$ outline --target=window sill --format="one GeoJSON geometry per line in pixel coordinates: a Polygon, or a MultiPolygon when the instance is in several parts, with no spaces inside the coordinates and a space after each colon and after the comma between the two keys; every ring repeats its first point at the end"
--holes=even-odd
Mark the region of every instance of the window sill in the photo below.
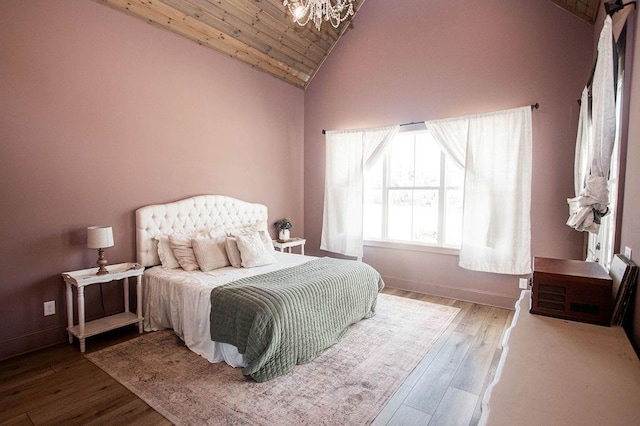
{"type": "Polygon", "coordinates": [[[405,250],[434,253],[455,256],[459,255],[459,248],[435,246],[423,244],[409,243],[385,241],[365,240],[363,243],[364,246],[371,247],[389,248],[390,249],[405,250]]]}

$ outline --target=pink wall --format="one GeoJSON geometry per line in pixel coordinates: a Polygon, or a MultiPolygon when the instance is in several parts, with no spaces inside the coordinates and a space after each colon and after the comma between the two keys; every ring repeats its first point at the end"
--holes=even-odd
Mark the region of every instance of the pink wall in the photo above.
{"type": "MultiPolygon", "coordinates": [[[[322,222],[325,143],[321,130],[353,129],[451,117],[510,108],[540,102],[541,109],[533,112],[533,149],[532,242],[534,256],[581,258],[582,236],[565,225],[568,213],[566,198],[573,195],[573,163],[579,96],[591,70],[593,30],[591,26],[545,0],[524,0],[516,1],[488,0],[480,2],[437,0],[430,1],[406,0],[400,8],[397,3],[383,0],[367,0],[356,17],[353,29],[345,34],[305,93],[305,226],[309,252],[318,254],[322,222]]],[[[365,259],[382,273],[388,285],[417,291],[511,307],[519,292],[517,277],[472,272],[458,268],[456,256],[370,247],[365,249],[365,259]]]]}
{"type": "MultiPolygon", "coordinates": [[[[116,245],[105,252],[111,264],[135,260],[134,212],[139,206],[176,200],[198,194],[222,194],[268,205],[271,219],[292,218],[297,233],[303,234],[303,91],[182,38],[95,2],[62,0],[7,0],[0,2],[0,205],[2,216],[0,227],[0,359],[64,340],[65,313],[62,271],[93,267],[97,254],[85,248],[85,226],[100,224],[113,225],[116,245]],[[57,316],[43,317],[43,301],[56,300],[57,316]]],[[[122,307],[119,285],[104,285],[105,310],[113,313],[122,307]]],[[[87,289],[87,317],[102,316],[99,288],[87,289]]]]}

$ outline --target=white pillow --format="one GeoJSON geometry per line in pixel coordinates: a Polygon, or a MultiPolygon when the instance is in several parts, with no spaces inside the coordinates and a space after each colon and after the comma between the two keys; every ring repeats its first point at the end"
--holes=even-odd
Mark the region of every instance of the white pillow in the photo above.
{"type": "Polygon", "coordinates": [[[225,247],[227,254],[229,260],[231,265],[236,268],[240,268],[242,261],[240,252],[237,245],[237,241],[235,237],[226,237],[225,242],[225,247]]]}
{"type": "Polygon", "coordinates": [[[275,249],[273,245],[273,242],[270,235],[269,234],[266,230],[260,230],[259,233],[261,239],[264,245],[266,250],[271,253],[275,252],[275,249]]]}
{"type": "Polygon", "coordinates": [[[191,240],[194,254],[200,269],[205,272],[231,265],[225,248],[225,237],[220,237],[218,238],[195,238],[191,240]]]}
{"type": "Polygon", "coordinates": [[[175,269],[181,267],[178,261],[174,256],[170,241],[168,235],[164,235],[156,238],[158,242],[158,255],[161,262],[162,268],[167,269],[175,269]]]}
{"type": "Polygon", "coordinates": [[[239,235],[236,237],[237,245],[241,255],[241,265],[247,268],[272,264],[276,262],[276,260],[272,253],[267,250],[259,232],[255,232],[250,234],[239,235]]]}
{"type": "Polygon", "coordinates": [[[267,230],[266,222],[261,222],[254,225],[249,226],[229,231],[229,235],[233,237],[240,235],[244,235],[253,233],[258,232],[267,252],[275,252],[272,240],[267,230]]]}
{"type": "Polygon", "coordinates": [[[179,233],[157,237],[158,243],[158,255],[164,269],[174,269],[180,267],[188,271],[198,270],[198,266],[192,246],[186,239],[225,237],[226,231],[222,224],[211,229],[190,233],[179,233]],[[173,237],[176,248],[173,247],[171,239],[173,237]],[[183,263],[188,266],[183,266],[183,263]]]}
{"type": "Polygon", "coordinates": [[[169,239],[173,253],[179,264],[185,271],[194,271],[200,269],[194,254],[191,241],[193,237],[187,234],[171,234],[169,239]]]}

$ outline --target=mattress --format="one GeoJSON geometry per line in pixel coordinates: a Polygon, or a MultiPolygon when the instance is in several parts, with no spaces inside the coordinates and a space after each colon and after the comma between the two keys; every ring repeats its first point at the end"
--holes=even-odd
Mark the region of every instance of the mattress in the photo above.
{"type": "Polygon", "coordinates": [[[252,268],[239,268],[227,267],[208,272],[196,271],[185,271],[181,269],[166,270],[159,265],[146,270],[144,274],[143,286],[144,326],[145,331],[155,331],[165,329],[172,329],[188,348],[211,362],[225,362],[234,367],[242,367],[246,365],[243,357],[234,346],[225,343],[213,342],[210,337],[210,327],[211,289],[244,278],[295,266],[308,262],[316,257],[277,252],[273,253],[277,260],[275,264],[252,268]]]}

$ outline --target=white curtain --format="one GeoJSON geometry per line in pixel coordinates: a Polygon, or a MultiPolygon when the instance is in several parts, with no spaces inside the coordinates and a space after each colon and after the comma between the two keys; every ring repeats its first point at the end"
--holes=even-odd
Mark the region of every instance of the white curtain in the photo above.
{"type": "MultiPolygon", "coordinates": [[[[588,176],[582,180],[584,172],[576,172],[576,178],[581,179],[575,186],[581,190],[578,195],[568,200],[570,216],[566,224],[579,231],[586,231],[597,234],[600,226],[600,218],[608,213],[609,194],[608,183],[609,171],[615,136],[616,125],[615,116],[615,91],[612,24],[611,17],[607,15],[602,29],[598,45],[598,55],[591,88],[592,98],[590,123],[591,131],[587,133],[579,127],[576,151],[576,166],[580,157],[585,155],[584,149],[588,146],[587,163],[590,167],[588,176]]],[[[590,103],[581,101],[581,118],[587,113],[590,103]]]]}
{"type": "Polygon", "coordinates": [[[457,118],[427,122],[425,124],[428,130],[434,137],[440,146],[459,167],[464,168],[465,164],[467,144],[469,124],[469,120],[464,117],[457,118]]]}
{"type": "Polygon", "coordinates": [[[399,126],[350,131],[326,131],[326,168],[323,224],[320,249],[355,257],[361,259],[363,252],[363,229],[364,173],[382,157],[392,140],[399,130],[399,126]]]}
{"type": "Polygon", "coordinates": [[[590,149],[590,144],[592,139],[591,132],[589,90],[585,87],[582,93],[580,103],[581,107],[580,110],[576,142],[576,151],[574,165],[574,187],[575,197],[579,196],[585,187],[586,179],[589,174],[589,164],[591,156],[590,149]]]}
{"type": "Polygon", "coordinates": [[[459,265],[467,269],[506,274],[527,274],[531,272],[531,235],[530,216],[531,194],[532,149],[531,107],[523,107],[499,112],[425,122],[427,128],[444,149],[458,164],[464,164],[465,172],[463,219],[463,229],[459,265]]]}

